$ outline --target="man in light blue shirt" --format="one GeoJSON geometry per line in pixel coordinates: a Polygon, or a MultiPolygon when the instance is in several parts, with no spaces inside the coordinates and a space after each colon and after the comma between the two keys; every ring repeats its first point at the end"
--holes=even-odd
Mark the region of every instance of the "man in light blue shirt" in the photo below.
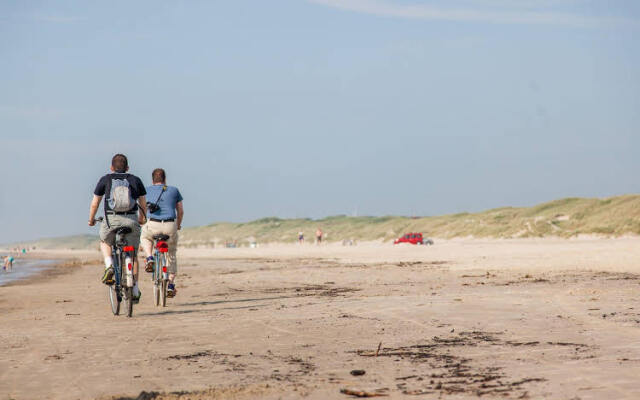
{"type": "Polygon", "coordinates": [[[147,192],[147,198],[149,202],[148,222],[143,226],[141,237],[141,245],[147,256],[146,267],[145,269],[148,273],[153,271],[153,265],[154,261],[152,248],[154,235],[163,234],[169,236],[167,243],[169,247],[167,268],[169,275],[169,281],[167,293],[167,297],[174,297],[177,292],[175,286],[175,278],[177,274],[177,264],[176,253],[178,242],[178,232],[181,228],[184,213],[183,206],[183,198],[179,191],[176,187],[166,185],[166,174],[163,169],[158,168],[153,171],[152,176],[153,185],[146,188],[147,192]]]}

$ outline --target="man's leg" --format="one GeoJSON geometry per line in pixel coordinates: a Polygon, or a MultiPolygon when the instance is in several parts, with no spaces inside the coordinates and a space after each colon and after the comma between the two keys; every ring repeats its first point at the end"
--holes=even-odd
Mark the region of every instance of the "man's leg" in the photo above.
{"type": "Polygon", "coordinates": [[[149,226],[150,222],[148,222],[142,227],[141,232],[140,242],[145,256],[148,257],[153,255],[152,252],[153,252],[152,247],[153,247],[152,238],[152,234],[149,226]]]}
{"type": "Polygon", "coordinates": [[[169,252],[167,253],[168,257],[168,264],[169,280],[168,293],[169,297],[174,297],[177,291],[175,287],[175,278],[177,274],[177,255],[176,257],[178,242],[178,234],[177,227],[174,222],[170,227],[170,231],[166,233],[170,235],[169,241],[168,239],[169,252]]]}
{"type": "Polygon", "coordinates": [[[104,258],[108,258],[107,257],[111,258],[112,256],[112,247],[108,244],[104,242],[100,242],[100,249],[104,258]]]}
{"type": "Polygon", "coordinates": [[[153,233],[150,227],[152,221],[148,221],[142,228],[140,238],[141,247],[145,256],[145,272],[153,272],[153,233]]]}
{"type": "Polygon", "coordinates": [[[170,240],[175,243],[169,244],[168,260],[168,265],[169,279],[170,283],[174,283],[175,278],[177,274],[177,258],[176,253],[177,241],[170,240]]]}
{"type": "Polygon", "coordinates": [[[111,231],[104,221],[101,225],[99,233],[101,241],[100,244],[100,249],[104,259],[104,272],[101,281],[105,284],[113,284],[113,279],[114,271],[113,267],[112,250],[112,244],[115,239],[115,233],[111,231]]]}

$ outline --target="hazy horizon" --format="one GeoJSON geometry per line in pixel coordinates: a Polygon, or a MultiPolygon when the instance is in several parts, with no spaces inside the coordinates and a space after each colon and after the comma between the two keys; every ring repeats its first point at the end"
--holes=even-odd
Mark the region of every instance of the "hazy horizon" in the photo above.
{"type": "Polygon", "coordinates": [[[89,201],[98,178],[107,173],[113,153],[127,154],[132,169],[148,186],[152,168],[165,167],[169,183],[178,186],[185,199],[185,226],[205,225],[217,221],[244,222],[265,217],[320,218],[332,215],[436,215],[479,211],[506,206],[529,206],[566,197],[607,197],[639,192],[640,104],[640,3],[632,1],[558,0],[507,2],[500,0],[402,1],[376,0],[280,0],[269,2],[116,2],[91,4],[75,1],[3,2],[0,6],[0,52],[3,89],[0,93],[0,169],[4,171],[0,203],[0,244],[73,234],[98,233],[87,225],[89,201]]]}

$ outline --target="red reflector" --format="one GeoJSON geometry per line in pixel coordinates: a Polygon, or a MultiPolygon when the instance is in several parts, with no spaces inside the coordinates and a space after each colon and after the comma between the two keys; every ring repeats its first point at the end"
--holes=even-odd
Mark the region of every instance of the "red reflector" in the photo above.
{"type": "Polygon", "coordinates": [[[167,248],[168,248],[168,244],[167,243],[162,241],[163,242],[158,242],[156,246],[158,249],[167,248]]]}
{"type": "Polygon", "coordinates": [[[160,251],[158,252],[164,253],[168,252],[168,248],[164,247],[166,248],[161,248],[157,249],[160,251]]]}
{"type": "Polygon", "coordinates": [[[132,265],[130,262],[128,265],[128,270],[132,270],[132,265]]]}
{"type": "Polygon", "coordinates": [[[125,246],[123,249],[123,251],[128,252],[134,251],[134,246],[125,246]]]}
{"type": "Polygon", "coordinates": [[[166,266],[162,268],[163,272],[166,273],[167,271],[167,267],[166,266]]]}

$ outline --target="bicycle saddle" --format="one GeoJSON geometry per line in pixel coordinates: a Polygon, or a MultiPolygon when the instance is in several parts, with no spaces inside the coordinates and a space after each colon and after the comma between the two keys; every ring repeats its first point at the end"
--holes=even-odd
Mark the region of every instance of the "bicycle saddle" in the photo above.
{"type": "Polygon", "coordinates": [[[162,234],[158,234],[153,236],[153,239],[157,241],[167,241],[169,239],[169,235],[162,234]]]}
{"type": "Polygon", "coordinates": [[[132,229],[129,227],[121,227],[116,230],[116,234],[120,235],[124,235],[128,234],[132,232],[132,229]]]}

